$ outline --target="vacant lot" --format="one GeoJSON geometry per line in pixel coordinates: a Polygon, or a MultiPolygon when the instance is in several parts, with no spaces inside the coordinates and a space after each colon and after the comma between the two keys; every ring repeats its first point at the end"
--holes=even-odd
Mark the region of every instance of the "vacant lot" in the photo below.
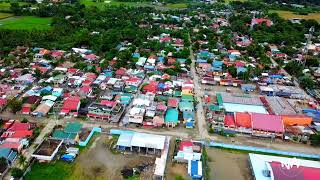
{"type": "Polygon", "coordinates": [[[301,18],[302,19],[313,19],[319,22],[320,22],[320,12],[316,13],[310,13],[307,15],[302,15],[294,14],[294,12],[288,11],[276,10],[272,10],[274,11],[269,11],[273,13],[278,13],[280,17],[284,18],[285,19],[301,18]]]}
{"type": "MultiPolygon", "coordinates": [[[[24,178],[27,180],[44,180],[42,179],[51,180],[107,180],[119,180],[123,179],[121,174],[121,170],[125,168],[129,168],[136,167],[139,165],[154,164],[155,158],[151,157],[142,156],[135,154],[131,155],[115,154],[111,152],[106,144],[108,137],[99,134],[90,147],[81,150],[81,154],[76,158],[75,162],[71,163],[67,163],[59,160],[53,163],[43,164],[37,163],[32,167],[32,171],[24,178]]],[[[151,165],[140,175],[140,179],[146,179],[144,180],[152,179],[153,171],[153,166],[151,165]]]]}
{"type": "Polygon", "coordinates": [[[10,13],[1,13],[0,11],[0,19],[4,19],[9,17],[14,15],[10,13]]]}
{"type": "Polygon", "coordinates": [[[41,30],[46,30],[50,29],[51,20],[53,19],[49,18],[43,18],[31,16],[14,16],[16,17],[11,17],[1,20],[0,21],[0,28],[11,29],[20,30],[18,29],[25,30],[30,30],[34,29],[41,30]]]}
{"type": "Polygon", "coordinates": [[[249,167],[248,160],[248,154],[244,153],[240,153],[223,150],[219,149],[211,148],[207,148],[208,160],[209,158],[208,162],[210,167],[210,177],[216,179],[228,179],[247,180],[251,180],[252,178],[249,167]]]}

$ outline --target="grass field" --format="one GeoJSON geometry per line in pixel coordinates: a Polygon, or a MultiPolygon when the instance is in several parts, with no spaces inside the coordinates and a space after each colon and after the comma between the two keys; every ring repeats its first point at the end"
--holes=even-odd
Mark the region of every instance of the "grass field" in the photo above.
{"type": "Polygon", "coordinates": [[[187,4],[184,3],[168,4],[165,6],[157,6],[147,2],[121,2],[114,0],[98,1],[94,2],[93,0],[81,0],[80,2],[85,5],[88,6],[95,6],[99,8],[103,8],[105,5],[120,6],[122,5],[136,7],[153,7],[163,9],[176,9],[187,8],[187,4]]]}
{"type": "MultiPolygon", "coordinates": [[[[8,12],[6,11],[10,11],[10,3],[6,2],[1,2],[1,0],[0,1],[0,10],[8,12]]],[[[23,2],[19,2],[19,5],[25,5],[30,3],[23,2]]]]}
{"type": "Polygon", "coordinates": [[[7,19],[0,20],[0,28],[11,29],[15,29],[30,30],[34,29],[41,30],[45,30],[50,29],[51,18],[43,18],[31,16],[14,16],[16,17],[5,18],[7,19]]]}
{"type": "Polygon", "coordinates": [[[284,18],[285,19],[299,18],[304,19],[313,19],[319,22],[320,22],[320,12],[316,13],[310,13],[307,15],[302,15],[294,14],[293,12],[289,11],[275,10],[269,11],[272,13],[278,13],[280,17],[284,18]]]}
{"type": "Polygon", "coordinates": [[[185,3],[179,3],[175,4],[168,4],[165,6],[166,8],[181,9],[187,8],[187,4],[185,3]]]}
{"type": "Polygon", "coordinates": [[[0,10],[10,10],[10,3],[2,2],[0,2],[0,10]]]}
{"type": "Polygon", "coordinates": [[[42,179],[51,180],[59,180],[68,179],[72,173],[74,168],[74,164],[72,163],[67,163],[62,161],[58,161],[54,163],[35,163],[32,167],[32,171],[26,175],[24,179],[29,180],[44,180],[42,179]]]}
{"type": "Polygon", "coordinates": [[[229,3],[233,1],[237,1],[244,2],[248,0],[223,0],[226,2],[224,3],[229,3]]]}
{"type": "Polygon", "coordinates": [[[14,15],[10,13],[1,13],[0,11],[0,19],[4,19],[12,16],[14,15]]]}

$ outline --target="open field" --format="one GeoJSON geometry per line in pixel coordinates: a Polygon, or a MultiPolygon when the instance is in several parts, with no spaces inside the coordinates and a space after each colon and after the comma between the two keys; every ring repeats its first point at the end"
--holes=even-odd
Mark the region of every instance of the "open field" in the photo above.
{"type": "Polygon", "coordinates": [[[96,6],[100,8],[101,8],[106,5],[111,5],[118,6],[122,5],[131,6],[143,6],[148,5],[147,3],[133,2],[120,2],[112,0],[103,1],[99,2],[100,1],[95,2],[91,0],[81,0],[81,3],[87,6],[96,6]]]}
{"type": "MultiPolygon", "coordinates": [[[[0,1],[0,11],[10,11],[10,3],[8,2],[1,2],[1,0],[0,1]]],[[[30,3],[23,2],[19,2],[18,1],[19,5],[25,5],[30,3]]]]}
{"type": "Polygon", "coordinates": [[[313,19],[319,22],[320,22],[320,12],[314,13],[310,13],[307,15],[302,15],[294,14],[294,12],[289,11],[277,10],[273,10],[269,12],[274,13],[278,13],[280,17],[281,17],[285,19],[299,18],[308,20],[309,19],[313,19]]]}
{"type": "Polygon", "coordinates": [[[114,6],[118,6],[125,5],[123,6],[142,7],[152,7],[164,9],[180,9],[187,8],[187,4],[183,3],[172,4],[168,4],[165,6],[157,6],[152,4],[148,2],[121,2],[114,0],[109,0],[98,2],[100,1],[95,2],[91,0],[81,0],[81,3],[87,6],[95,6],[99,8],[104,8],[102,7],[110,5],[114,6]]]}
{"type": "Polygon", "coordinates": [[[167,8],[180,9],[187,8],[187,4],[183,3],[178,3],[176,4],[168,4],[165,6],[163,6],[167,8]]]}
{"type": "MultiPolygon", "coordinates": [[[[106,142],[108,138],[103,135],[98,135],[91,145],[81,150],[81,154],[76,159],[74,163],[68,163],[58,160],[56,162],[47,164],[41,164],[37,163],[32,167],[32,171],[26,176],[25,180],[38,180],[42,179],[51,180],[103,180],[107,179],[114,180],[119,180],[123,179],[121,174],[121,170],[125,168],[130,168],[145,164],[153,164],[155,159],[152,157],[141,156],[136,154],[122,155],[124,154],[116,154],[110,151],[106,142]]],[[[153,168],[154,167],[150,166],[140,175],[140,179],[152,179],[151,175],[153,175],[153,168]]]]}
{"type": "Polygon", "coordinates": [[[34,29],[41,30],[45,30],[50,29],[51,20],[53,19],[49,18],[43,18],[31,16],[14,16],[16,17],[5,18],[7,19],[0,20],[0,28],[10,29],[14,29],[19,30],[19,29],[26,30],[30,30],[34,29]]]}
{"type": "Polygon", "coordinates": [[[14,15],[10,13],[1,13],[0,11],[0,19],[4,19],[12,16],[14,15]]]}
{"type": "Polygon", "coordinates": [[[252,180],[252,178],[248,162],[248,154],[244,153],[231,152],[224,150],[212,148],[207,148],[208,159],[208,163],[210,167],[210,177],[214,177],[214,179],[227,179],[248,180],[252,180]]]}
{"type": "Polygon", "coordinates": [[[4,2],[0,2],[0,10],[10,10],[10,3],[4,2]]]}
{"type": "Polygon", "coordinates": [[[223,0],[226,2],[224,3],[229,3],[233,1],[237,1],[244,2],[248,0],[223,0]]]}

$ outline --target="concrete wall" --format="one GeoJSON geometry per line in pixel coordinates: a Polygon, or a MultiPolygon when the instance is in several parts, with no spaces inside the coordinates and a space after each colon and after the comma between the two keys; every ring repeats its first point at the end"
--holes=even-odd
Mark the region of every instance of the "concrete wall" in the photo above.
{"type": "Polygon", "coordinates": [[[85,141],[79,141],[79,146],[86,146],[89,142],[95,132],[101,133],[102,132],[101,128],[95,127],[94,127],[87,138],[86,139],[85,141]]]}

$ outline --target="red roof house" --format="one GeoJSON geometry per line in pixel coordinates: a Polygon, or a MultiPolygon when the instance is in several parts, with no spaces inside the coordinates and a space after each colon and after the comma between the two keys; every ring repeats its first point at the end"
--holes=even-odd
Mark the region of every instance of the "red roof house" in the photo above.
{"type": "Polygon", "coordinates": [[[120,77],[124,75],[125,75],[126,71],[126,69],[125,68],[122,68],[118,69],[115,73],[116,77],[120,77]]]}
{"type": "Polygon", "coordinates": [[[262,114],[256,113],[252,113],[251,117],[252,119],[252,128],[255,130],[262,131],[279,133],[283,133],[284,131],[284,127],[283,122],[281,116],[276,115],[262,114]]]}
{"type": "Polygon", "coordinates": [[[72,114],[76,116],[78,111],[80,107],[80,97],[78,96],[71,96],[66,99],[65,100],[60,113],[62,115],[72,114]]]}
{"type": "Polygon", "coordinates": [[[155,94],[157,92],[157,88],[158,84],[157,82],[150,82],[150,83],[146,85],[143,87],[143,91],[147,93],[147,92],[155,94]]]}
{"type": "Polygon", "coordinates": [[[180,101],[176,98],[169,98],[167,102],[167,106],[170,107],[177,107],[179,102],[180,101]]]}
{"type": "Polygon", "coordinates": [[[181,141],[179,148],[179,151],[184,151],[186,149],[190,149],[191,148],[192,150],[193,143],[190,141],[181,141]]]}
{"type": "Polygon", "coordinates": [[[32,136],[33,132],[31,129],[31,127],[30,123],[26,123],[14,122],[10,128],[5,132],[3,133],[1,137],[4,138],[24,138],[32,136]]]}
{"type": "Polygon", "coordinates": [[[31,106],[33,105],[26,103],[22,105],[22,111],[21,109],[22,113],[23,114],[30,114],[31,110],[31,106]]]}
{"type": "Polygon", "coordinates": [[[267,23],[265,24],[269,27],[274,24],[273,23],[270,19],[263,18],[253,18],[251,22],[251,25],[260,25],[264,23],[267,23]]]}
{"type": "Polygon", "coordinates": [[[0,109],[3,109],[7,104],[7,99],[1,98],[0,99],[0,109]]]}
{"type": "Polygon", "coordinates": [[[235,115],[235,125],[238,127],[250,128],[251,130],[252,126],[252,123],[250,114],[248,113],[237,112],[235,115]]]}
{"type": "Polygon", "coordinates": [[[82,86],[79,91],[79,95],[82,96],[87,96],[91,94],[92,92],[92,87],[88,86],[82,86]]]}
{"type": "Polygon", "coordinates": [[[224,126],[232,128],[236,127],[235,126],[235,124],[234,115],[231,115],[229,114],[225,116],[224,125],[224,126]]]}

